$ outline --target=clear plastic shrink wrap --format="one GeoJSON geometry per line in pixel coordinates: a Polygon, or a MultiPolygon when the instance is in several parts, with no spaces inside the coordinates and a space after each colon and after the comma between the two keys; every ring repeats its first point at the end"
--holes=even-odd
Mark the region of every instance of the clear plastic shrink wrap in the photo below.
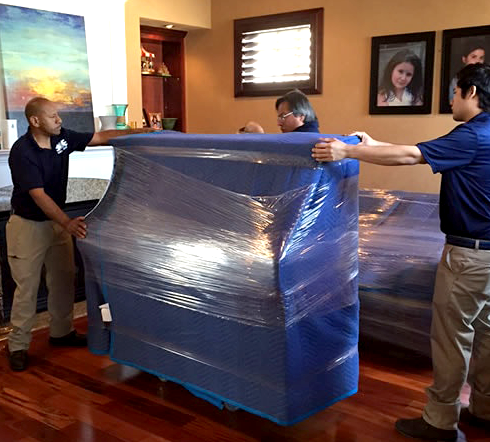
{"type": "Polygon", "coordinates": [[[309,155],[319,134],[247,135],[190,135],[170,132],[117,138],[114,174],[104,197],[87,219],[89,235],[78,243],[85,265],[90,349],[97,353],[109,353],[113,360],[136,367],[183,384],[194,393],[220,406],[225,402],[283,424],[292,424],[357,391],[358,369],[358,162],[352,160],[318,165],[309,155]],[[99,306],[108,303],[113,322],[103,324],[99,306]]]}
{"type": "Polygon", "coordinates": [[[368,337],[407,348],[430,356],[430,337],[431,305],[437,265],[444,245],[444,237],[439,228],[439,196],[435,194],[414,193],[399,191],[361,190],[359,194],[360,209],[359,226],[359,295],[361,304],[360,319],[360,328],[361,338],[368,337]]]}

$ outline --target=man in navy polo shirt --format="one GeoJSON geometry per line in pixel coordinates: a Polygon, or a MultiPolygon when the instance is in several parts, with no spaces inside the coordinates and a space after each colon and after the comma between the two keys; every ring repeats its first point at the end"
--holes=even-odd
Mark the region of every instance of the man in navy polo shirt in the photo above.
{"type": "Polygon", "coordinates": [[[13,192],[11,200],[12,212],[6,227],[8,258],[12,276],[17,286],[15,291],[11,314],[12,330],[8,337],[8,356],[11,368],[15,371],[26,370],[28,363],[27,351],[31,340],[31,332],[35,319],[37,296],[43,264],[46,270],[46,282],[48,289],[48,310],[50,314],[50,344],[57,346],[86,346],[86,337],[77,333],[73,328],[74,280],[75,273],[73,247],[71,235],[83,239],[86,235],[86,225],[83,217],[71,218],[62,210],[65,204],[68,176],[69,154],[75,151],[83,151],[87,145],[105,145],[112,138],[148,130],[111,130],[95,133],[80,133],[62,128],[62,121],[58,114],[56,104],[42,97],[35,97],[26,104],[25,113],[29,126],[28,132],[17,140],[12,147],[9,158],[13,184],[13,192]]]}
{"type": "Polygon", "coordinates": [[[467,66],[460,71],[452,104],[453,120],[465,122],[446,135],[434,140],[413,145],[396,145],[376,141],[363,132],[354,133],[362,139],[360,145],[347,145],[335,139],[322,139],[312,150],[312,156],[318,161],[336,161],[347,157],[382,165],[402,165],[429,164],[434,173],[441,173],[440,208],[441,229],[446,235],[446,242],[437,272],[433,301],[431,340],[434,384],[427,389],[428,401],[421,418],[397,420],[396,429],[406,436],[430,440],[457,440],[458,419],[490,429],[490,66],[480,63],[467,66]],[[461,411],[460,394],[467,377],[472,388],[469,408],[461,411]]]}

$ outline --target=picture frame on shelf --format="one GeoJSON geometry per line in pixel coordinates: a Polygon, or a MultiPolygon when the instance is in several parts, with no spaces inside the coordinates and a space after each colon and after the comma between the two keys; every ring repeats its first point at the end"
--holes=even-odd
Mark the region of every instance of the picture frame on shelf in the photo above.
{"type": "Polygon", "coordinates": [[[142,111],[142,119],[143,127],[150,127],[150,122],[148,114],[145,108],[143,108],[142,111]]]}
{"type": "Polygon", "coordinates": [[[149,116],[149,127],[156,129],[162,129],[162,114],[159,112],[150,112],[148,116],[149,116]]]}
{"type": "Polygon", "coordinates": [[[369,114],[431,114],[432,97],[435,36],[435,31],[372,37],[369,110],[369,114]]]}
{"type": "Polygon", "coordinates": [[[484,26],[443,30],[442,57],[442,63],[439,110],[440,113],[452,113],[451,106],[451,101],[453,97],[453,92],[457,82],[456,75],[465,65],[485,61],[485,58],[490,61],[490,26],[484,26]]]}

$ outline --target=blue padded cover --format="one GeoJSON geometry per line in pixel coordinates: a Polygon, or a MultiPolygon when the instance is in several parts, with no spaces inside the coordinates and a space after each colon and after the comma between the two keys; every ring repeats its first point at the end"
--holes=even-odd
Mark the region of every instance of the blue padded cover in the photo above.
{"type": "Polygon", "coordinates": [[[360,215],[359,226],[360,243],[359,252],[359,295],[361,302],[360,322],[361,326],[361,335],[404,347],[430,356],[430,339],[431,305],[437,266],[444,244],[444,236],[439,229],[439,195],[399,191],[361,190],[359,194],[360,215]]]}
{"type": "MultiPolygon", "coordinates": [[[[166,132],[157,134],[115,138],[116,159],[113,177],[104,198],[87,218],[89,236],[79,244],[86,270],[90,349],[97,353],[109,353],[112,359],[181,383],[198,395],[220,405],[224,401],[282,424],[292,424],[357,391],[358,369],[358,272],[357,257],[358,235],[358,162],[350,160],[320,165],[311,159],[311,150],[319,134],[247,135],[194,135],[166,132]],[[102,324],[98,306],[106,302],[110,304],[112,323],[102,324]]],[[[343,138],[356,143],[358,138],[343,138]]]]}

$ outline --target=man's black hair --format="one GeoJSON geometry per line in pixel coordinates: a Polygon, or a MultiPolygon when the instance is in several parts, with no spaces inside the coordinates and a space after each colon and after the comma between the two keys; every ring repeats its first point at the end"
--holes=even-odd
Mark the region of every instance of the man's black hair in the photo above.
{"type": "Polygon", "coordinates": [[[277,99],[275,105],[276,111],[282,102],[287,102],[290,110],[296,116],[304,115],[304,122],[317,121],[317,117],[314,110],[309,101],[306,95],[298,89],[293,89],[295,90],[290,91],[283,96],[277,99]]]}
{"type": "Polygon", "coordinates": [[[486,112],[490,112],[490,65],[483,63],[478,63],[465,66],[457,75],[457,85],[461,90],[461,96],[465,98],[472,86],[476,86],[476,94],[479,99],[479,108],[486,112]]]}

